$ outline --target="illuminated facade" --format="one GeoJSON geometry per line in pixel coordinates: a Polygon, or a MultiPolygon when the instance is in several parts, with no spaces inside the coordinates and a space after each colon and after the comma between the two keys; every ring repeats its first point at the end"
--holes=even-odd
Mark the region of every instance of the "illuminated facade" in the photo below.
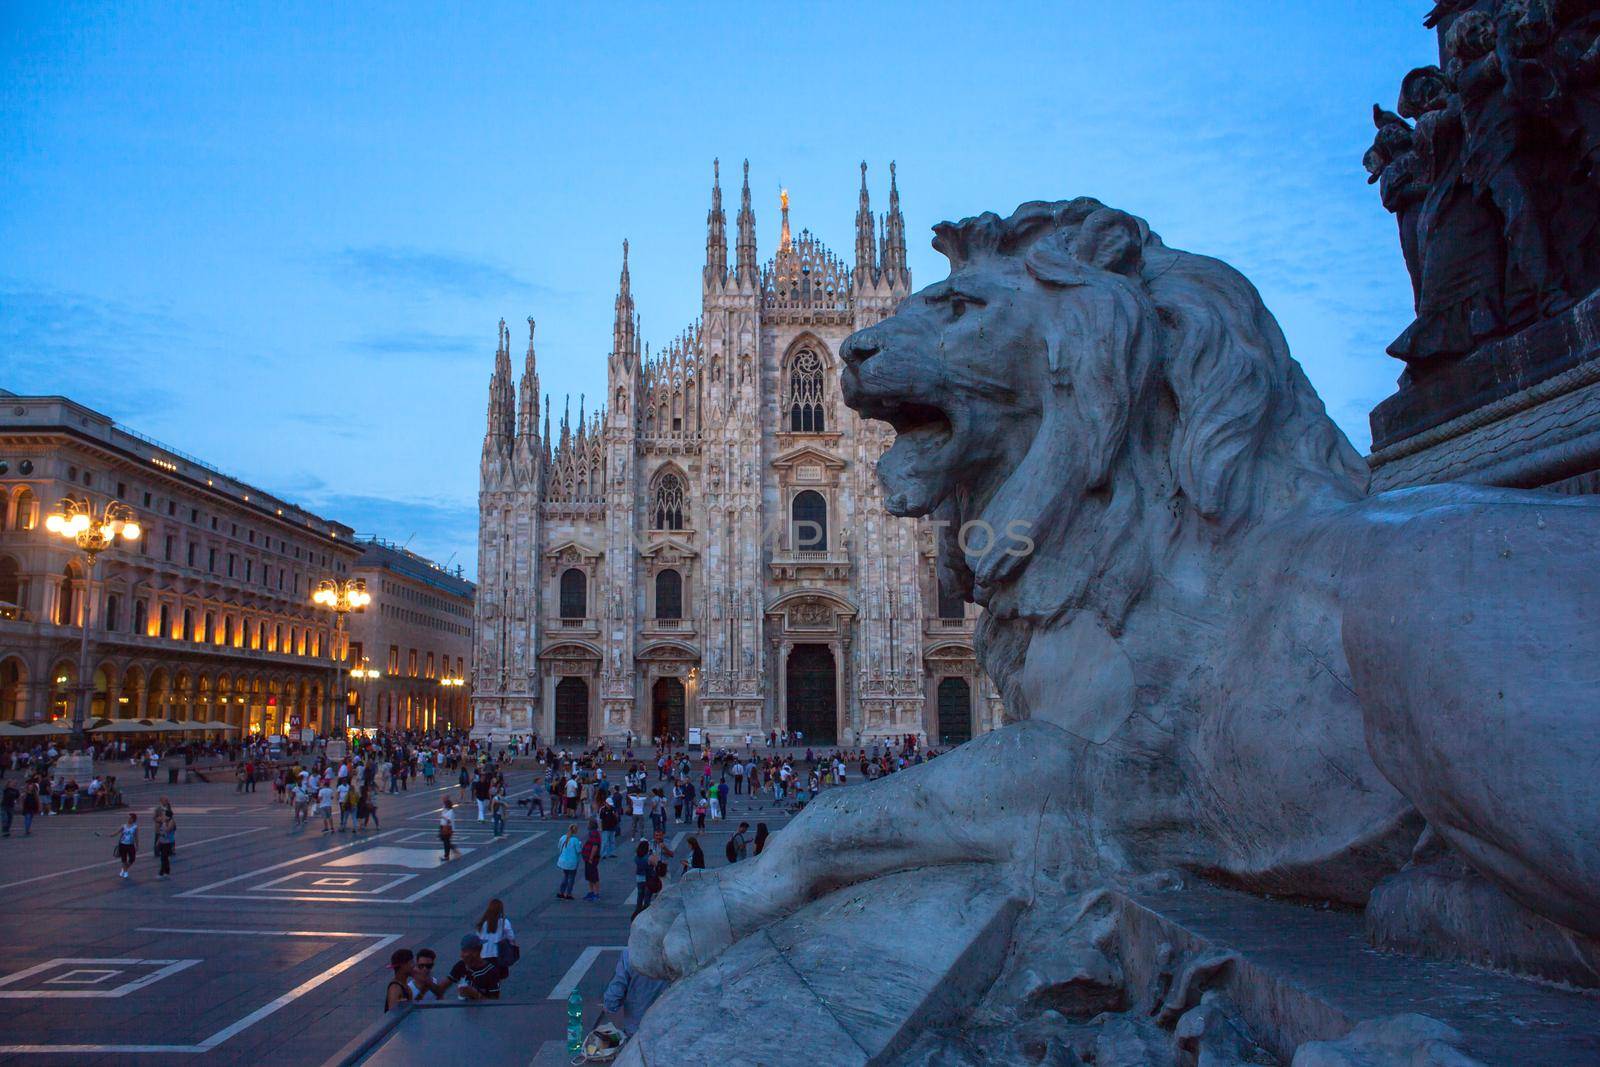
{"type": "Polygon", "coordinates": [[[351,725],[399,730],[426,730],[470,727],[472,719],[467,665],[471,655],[475,588],[473,583],[404,548],[373,538],[360,540],[361,555],[352,568],[353,576],[364,579],[372,603],[347,617],[351,665],[362,664],[377,677],[354,676],[351,681],[351,725]]]}
{"type": "Polygon", "coordinates": [[[61,396],[17,396],[0,390],[0,719],[69,721],[77,683],[80,622],[88,611],[93,718],[222,721],[247,732],[281,733],[324,724],[328,693],[339,691],[332,616],[312,606],[309,592],[323,577],[347,575],[361,553],[350,529],[268,495],[61,396]],[[71,545],[44,532],[44,517],[68,495],[100,503],[113,498],[132,506],[143,528],[139,541],[104,552],[91,584],[86,584],[81,557],[71,545]]]}
{"type": "Polygon", "coordinates": [[[880,320],[911,292],[903,220],[891,166],[888,214],[871,212],[863,163],[853,269],[808,232],[791,232],[788,194],[783,193],[776,254],[760,266],[746,166],[731,267],[720,185],[714,178],[701,283],[702,317],[652,356],[641,344],[624,243],[604,406],[552,431],[547,401],[542,419],[532,328],[520,383],[512,379],[510,333],[501,323],[481,466],[478,621],[473,660],[475,729],[488,735],[536,733],[563,742],[700,734],[716,742],[774,731],[799,731],[809,744],[850,744],[910,734],[953,743],[998,724],[1003,709],[972,654],[973,611],[937,588],[930,528],[886,514],[873,468],[893,437],[884,424],[863,422],[841,402],[839,348],[850,332],[880,320]]]}

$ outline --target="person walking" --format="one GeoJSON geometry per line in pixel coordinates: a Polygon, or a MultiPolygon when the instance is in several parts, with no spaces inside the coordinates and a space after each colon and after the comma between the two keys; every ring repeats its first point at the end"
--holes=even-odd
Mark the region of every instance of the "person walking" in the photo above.
{"type": "Polygon", "coordinates": [[[628,796],[631,816],[630,831],[630,836],[637,840],[642,837],[642,828],[646,810],[646,798],[641,788],[635,788],[628,796]]]}
{"type": "Polygon", "coordinates": [[[612,798],[608,797],[600,812],[602,839],[602,858],[610,858],[615,856],[617,838],[620,825],[620,815],[612,798]]]}
{"type": "Polygon", "coordinates": [[[600,899],[600,877],[599,866],[601,843],[597,820],[590,819],[588,833],[582,848],[585,877],[589,890],[584,897],[585,901],[598,903],[600,899]]]}
{"type": "Polygon", "coordinates": [[[731,864],[745,859],[748,852],[748,842],[746,836],[749,826],[747,822],[740,822],[736,832],[726,845],[725,851],[727,861],[731,864]]]}
{"type": "Polygon", "coordinates": [[[659,882],[656,878],[654,860],[649,842],[642,840],[636,844],[635,861],[636,903],[630,918],[630,922],[651,903],[655,890],[651,886],[659,887],[659,882]]]}
{"type": "Polygon", "coordinates": [[[22,809],[24,825],[24,836],[31,836],[31,825],[34,818],[41,810],[41,802],[38,784],[36,780],[29,780],[23,789],[22,802],[22,809]]]}
{"type": "Polygon", "coordinates": [[[325,780],[317,791],[317,811],[323,822],[322,833],[334,833],[333,818],[334,790],[329,781],[325,780]]]}
{"type": "Polygon", "coordinates": [[[506,825],[507,806],[504,797],[500,791],[496,790],[490,801],[490,810],[492,822],[492,836],[496,838],[503,836],[506,825]]]}
{"type": "Polygon", "coordinates": [[[477,821],[481,822],[485,820],[487,806],[490,800],[490,781],[487,774],[479,772],[473,784],[473,795],[476,802],[477,812],[477,821]]]}
{"type": "Polygon", "coordinates": [[[175,853],[176,835],[176,818],[170,805],[164,801],[157,809],[158,814],[154,832],[155,852],[160,864],[158,877],[167,877],[172,874],[171,859],[175,853]]]}
{"type": "Polygon", "coordinates": [[[579,864],[582,841],[578,834],[576,824],[572,822],[558,844],[558,854],[556,865],[563,873],[561,884],[557,894],[557,899],[574,900],[572,892],[579,864]]]}
{"type": "Polygon", "coordinates": [[[753,853],[758,856],[762,853],[769,836],[769,831],[767,825],[763,822],[759,822],[756,827],[753,845],[753,853]]]}
{"type": "Polygon", "coordinates": [[[449,861],[453,850],[459,857],[460,853],[453,844],[453,836],[455,825],[455,815],[453,801],[448,797],[444,797],[439,814],[439,836],[442,844],[444,861],[449,861]]]}
{"type": "Polygon", "coordinates": [[[7,779],[4,784],[3,790],[0,794],[0,836],[11,837],[11,830],[17,805],[21,798],[21,792],[16,786],[13,780],[7,779]]]}
{"type": "Polygon", "coordinates": [[[378,817],[378,804],[371,787],[363,786],[357,802],[358,832],[366,831],[369,819],[374,829],[381,830],[381,824],[378,817]]]}
{"type": "Polygon", "coordinates": [[[136,858],[137,852],[138,833],[137,814],[129,813],[126,822],[119,832],[116,855],[122,864],[118,876],[126,880],[129,876],[129,871],[136,858]]]}

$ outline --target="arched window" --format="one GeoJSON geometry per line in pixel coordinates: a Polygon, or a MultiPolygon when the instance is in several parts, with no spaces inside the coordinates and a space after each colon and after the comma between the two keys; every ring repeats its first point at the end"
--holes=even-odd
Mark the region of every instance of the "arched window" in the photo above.
{"type": "Polygon", "coordinates": [[[15,502],[15,515],[13,528],[17,530],[30,530],[34,528],[35,518],[34,514],[35,496],[31,489],[25,486],[17,491],[15,502]]]}
{"type": "Polygon", "coordinates": [[[139,636],[147,636],[148,622],[148,607],[146,601],[137,598],[134,602],[133,615],[133,632],[139,636]]]}
{"type": "Polygon", "coordinates": [[[74,569],[70,564],[64,571],[55,608],[54,623],[59,626],[71,625],[75,620],[74,606],[73,601],[80,587],[74,569]]]}
{"type": "Polygon", "coordinates": [[[683,530],[686,509],[686,488],[683,477],[674,471],[666,471],[657,478],[652,500],[652,530],[683,530]]]}
{"type": "Polygon", "coordinates": [[[939,618],[945,620],[962,620],[965,615],[965,605],[963,597],[946,582],[941,576],[937,583],[937,608],[939,618]]]}
{"type": "Polygon", "coordinates": [[[112,594],[106,597],[103,627],[107,632],[116,632],[120,625],[120,603],[118,595],[112,594]]]}
{"type": "Polygon", "coordinates": [[[187,641],[194,640],[193,611],[187,608],[183,610],[180,635],[182,640],[187,641]]]}
{"type": "Polygon", "coordinates": [[[655,594],[656,618],[664,620],[682,619],[682,578],[677,570],[668,569],[660,572],[656,575],[655,594]]]}
{"type": "Polygon", "coordinates": [[[788,399],[787,403],[792,432],[821,432],[825,431],[824,406],[824,367],[821,358],[814,352],[808,349],[799,353],[791,363],[788,399]]]}
{"type": "Polygon", "coordinates": [[[560,584],[560,618],[565,619],[584,619],[587,614],[587,579],[584,571],[578,568],[568,568],[562,574],[560,584]]]}
{"type": "Polygon", "coordinates": [[[806,489],[795,496],[791,506],[792,530],[792,548],[797,551],[824,552],[828,549],[827,511],[826,501],[820,493],[806,489]]]}

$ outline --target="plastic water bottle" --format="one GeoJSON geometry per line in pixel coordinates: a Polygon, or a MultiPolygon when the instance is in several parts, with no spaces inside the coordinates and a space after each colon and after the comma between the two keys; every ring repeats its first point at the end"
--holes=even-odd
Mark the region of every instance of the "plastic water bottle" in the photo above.
{"type": "Polygon", "coordinates": [[[584,1037],[583,1016],[583,996],[575,987],[567,999],[567,1050],[569,1057],[576,1057],[581,1054],[584,1037]]]}

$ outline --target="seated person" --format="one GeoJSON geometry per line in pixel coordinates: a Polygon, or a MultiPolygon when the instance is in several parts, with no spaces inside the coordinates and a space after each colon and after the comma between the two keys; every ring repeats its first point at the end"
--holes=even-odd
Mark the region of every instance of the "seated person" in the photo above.
{"type": "Polygon", "coordinates": [[[430,993],[435,1000],[442,1000],[449,989],[449,981],[444,979],[436,979],[434,974],[437,961],[435,952],[430,948],[419,948],[415,953],[413,968],[407,982],[412,1001],[422,1002],[430,993]]]}
{"type": "Polygon", "coordinates": [[[625,948],[603,995],[604,1010],[616,1019],[621,1029],[630,1036],[635,1032],[644,1013],[670,982],[649,977],[634,971],[630,965],[628,950],[625,948]]]}
{"type": "Polygon", "coordinates": [[[484,959],[482,955],[483,941],[475,934],[467,934],[461,940],[461,958],[452,968],[448,976],[449,981],[455,983],[459,997],[469,1000],[500,999],[500,982],[507,977],[508,971],[495,959],[484,959]]]}

